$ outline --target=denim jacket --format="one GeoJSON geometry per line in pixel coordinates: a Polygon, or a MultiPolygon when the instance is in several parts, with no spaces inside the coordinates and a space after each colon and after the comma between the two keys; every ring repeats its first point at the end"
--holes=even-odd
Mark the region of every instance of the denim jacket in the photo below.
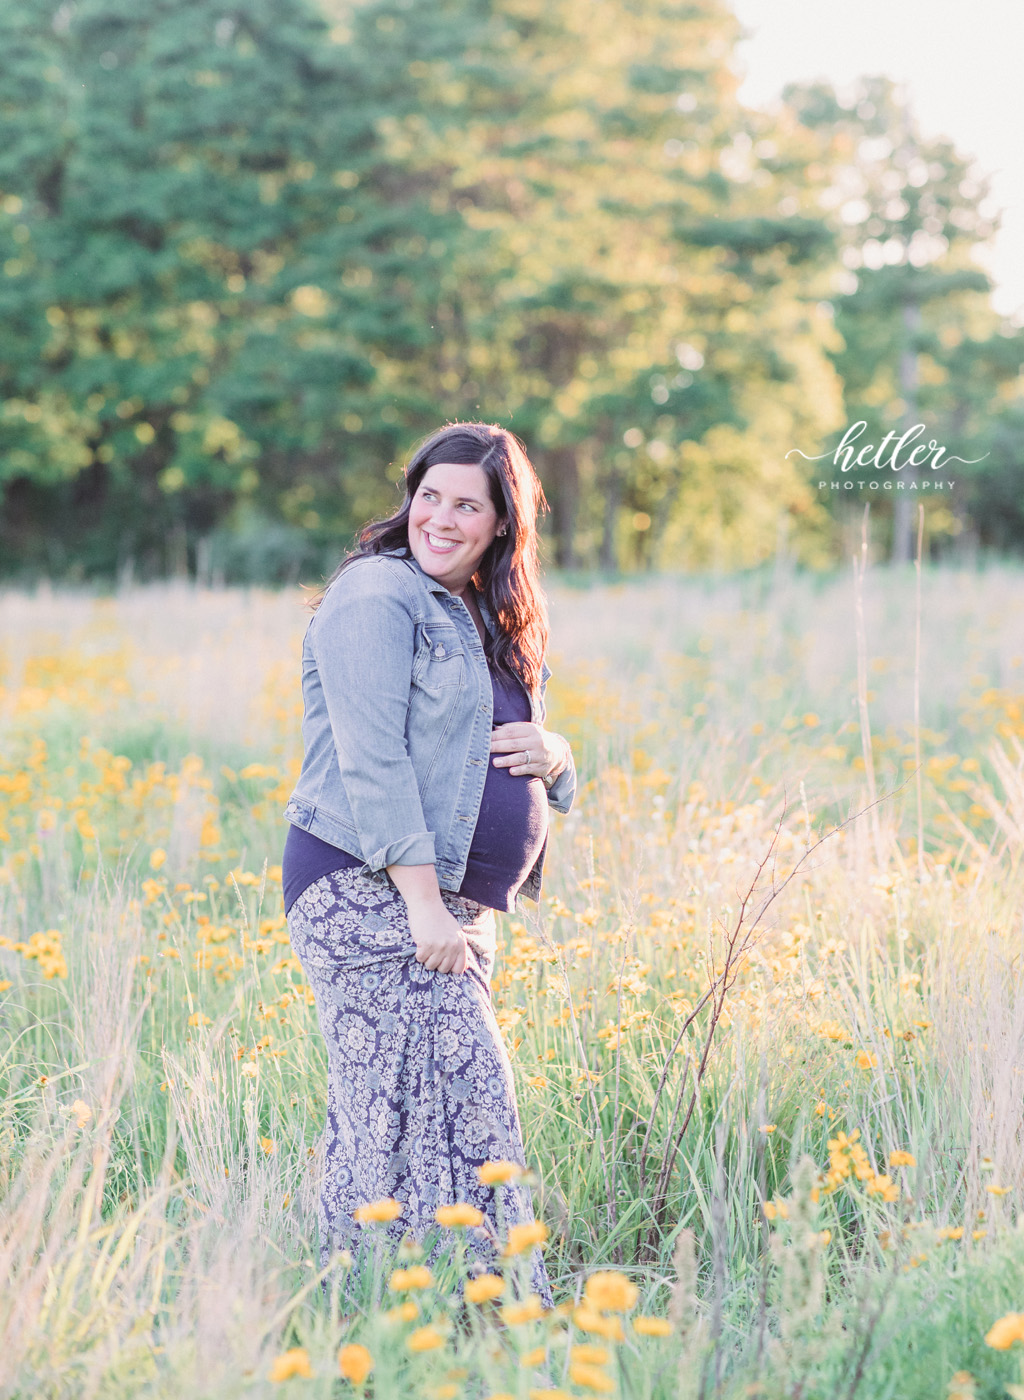
{"type": "MultiPolygon", "coordinates": [[[[364,870],[376,872],[391,864],[435,864],[440,887],[455,892],[462,882],[488,770],[493,709],[491,680],[481,639],[466,604],[396,550],[349,563],[328,589],[305,634],[302,659],[304,762],[284,815],[289,822],[365,860],[364,870]]],[[[548,793],[548,804],[559,812],[569,812],[577,786],[572,754],[548,793]]],[[[539,900],[546,841],[520,893],[539,900]]],[[[544,662],[540,696],[531,696],[532,721],[544,723],[544,689],[551,671],[544,662]]],[[[494,623],[480,598],[481,613],[489,633],[494,635],[494,623]]]]}

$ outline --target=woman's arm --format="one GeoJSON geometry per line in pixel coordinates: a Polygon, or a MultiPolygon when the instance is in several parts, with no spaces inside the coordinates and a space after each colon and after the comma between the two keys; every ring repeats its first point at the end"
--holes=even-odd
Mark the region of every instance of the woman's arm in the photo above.
{"type": "Polygon", "coordinates": [[[313,620],[310,637],[331,726],[342,782],[367,866],[374,872],[396,863],[433,865],[435,858],[434,834],[426,829],[415,771],[408,753],[405,730],[416,641],[410,596],[385,559],[369,558],[347,567],[330,587],[313,620]]]}
{"type": "Polygon", "coordinates": [[[428,969],[459,974],[466,970],[467,950],[465,936],[458,922],[443,903],[434,865],[393,864],[387,867],[388,873],[406,903],[412,937],[417,946],[416,959],[428,969]]]}

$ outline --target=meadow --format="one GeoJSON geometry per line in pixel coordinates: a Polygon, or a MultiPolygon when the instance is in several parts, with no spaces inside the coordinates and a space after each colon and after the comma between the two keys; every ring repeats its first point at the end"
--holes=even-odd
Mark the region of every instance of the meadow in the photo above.
{"type": "Polygon", "coordinates": [[[1024,888],[1024,572],[996,565],[972,571],[879,569],[814,576],[779,569],[740,577],[656,578],[585,586],[552,579],[549,725],[572,739],[581,781],[574,811],[554,817],[541,904],[502,918],[493,994],[514,1068],[538,1217],[558,1306],[548,1315],[513,1292],[522,1241],[509,1240],[507,1280],[457,1295],[459,1254],[430,1274],[409,1249],[382,1305],[342,1319],[318,1268],[315,1217],[326,1065],[311,994],[289,945],[280,891],[281,812],[299,763],[301,592],[205,591],[179,582],[99,596],[50,590],[0,596],[0,1398],[132,1396],[526,1400],[579,1396],[975,1400],[1023,1394],[1024,1312],[1021,929],[1024,888]]]}

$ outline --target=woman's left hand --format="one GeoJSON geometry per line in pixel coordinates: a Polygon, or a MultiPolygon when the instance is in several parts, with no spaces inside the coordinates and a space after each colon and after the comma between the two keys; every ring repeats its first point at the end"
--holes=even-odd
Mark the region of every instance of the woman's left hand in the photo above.
{"type": "Polygon", "coordinates": [[[492,730],[490,746],[494,766],[507,767],[513,775],[524,775],[545,778],[566,766],[567,758],[565,741],[536,723],[523,721],[499,724],[492,730]]]}

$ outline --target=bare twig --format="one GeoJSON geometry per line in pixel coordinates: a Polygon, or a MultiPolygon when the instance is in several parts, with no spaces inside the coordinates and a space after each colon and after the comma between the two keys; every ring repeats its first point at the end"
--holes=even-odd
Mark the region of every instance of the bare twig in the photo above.
{"type": "Polygon", "coordinates": [[[708,1067],[712,1047],[728,994],[761,933],[761,923],[769,907],[789,885],[807,861],[824,842],[900,790],[905,783],[844,819],[808,846],[784,878],[777,881],[775,869],[776,850],[788,809],[785,801],[772,838],[742,899],[732,930],[726,930],[723,958],[720,969],[715,968],[713,949],[708,954],[708,988],[683,1023],[666,1056],[653,1103],[638,1170],[640,1189],[646,1184],[646,1169],[657,1111],[666,1088],[673,1057],[686,1034],[704,1008],[710,1007],[690,1092],[680,1127],[675,1127],[686,1092],[686,1077],[691,1065],[688,1058],[678,1092],[652,1194],[649,1225],[640,1249],[646,1255],[655,1250],[665,1227],[668,1204],[668,1189],[681,1146],[698,1102],[701,1084],[708,1067]],[[764,872],[771,867],[771,886],[755,910],[750,910],[764,872]]]}

